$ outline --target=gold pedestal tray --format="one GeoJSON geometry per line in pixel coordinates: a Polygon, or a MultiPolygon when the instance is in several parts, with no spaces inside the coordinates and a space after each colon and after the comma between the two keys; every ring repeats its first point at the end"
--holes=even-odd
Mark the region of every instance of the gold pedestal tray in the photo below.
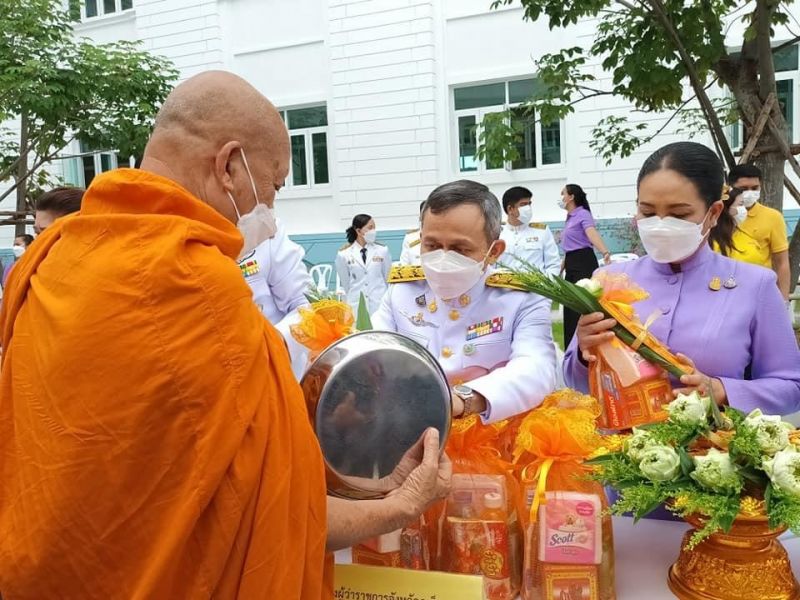
{"type": "MultiPolygon", "coordinates": [[[[777,539],[786,529],[773,530],[768,527],[766,516],[749,516],[739,515],[729,533],[714,534],[689,551],[684,548],[695,530],[691,530],[684,535],[679,557],[669,570],[668,584],[672,592],[681,600],[800,600],[800,586],[794,576],[786,551],[777,539]]],[[[701,518],[692,516],[685,520],[695,527],[701,527],[701,518]]]]}

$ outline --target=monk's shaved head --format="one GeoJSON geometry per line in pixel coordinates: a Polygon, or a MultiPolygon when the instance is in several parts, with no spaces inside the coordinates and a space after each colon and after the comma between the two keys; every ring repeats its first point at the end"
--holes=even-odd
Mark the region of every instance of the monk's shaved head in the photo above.
{"type": "Polygon", "coordinates": [[[224,71],[209,71],[193,77],[177,86],[165,101],[157,117],[152,135],[144,156],[142,167],[175,180],[235,223],[237,215],[228,194],[233,197],[240,214],[248,213],[256,203],[242,156],[244,152],[253,177],[260,201],[272,206],[275,191],[282,185],[288,171],[289,149],[288,133],[279,113],[265,97],[241,77],[224,71]]]}

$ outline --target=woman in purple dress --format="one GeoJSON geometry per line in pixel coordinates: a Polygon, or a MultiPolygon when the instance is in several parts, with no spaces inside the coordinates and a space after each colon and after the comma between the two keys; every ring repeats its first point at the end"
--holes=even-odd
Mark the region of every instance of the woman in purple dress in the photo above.
{"type": "MultiPolygon", "coordinates": [[[[609,270],[626,273],[651,296],[635,305],[638,314],[645,318],[657,310],[660,316],[650,327],[651,332],[674,351],[690,357],[697,371],[673,383],[678,391],[698,390],[705,395],[711,388],[718,403],[729,405],[746,412],[758,408],[769,414],[788,414],[800,410],[800,351],[773,271],[734,260],[713,252],[707,242],[710,231],[719,223],[734,218],[723,207],[723,167],[715,153],[705,146],[689,142],[680,142],[658,149],[643,165],[637,181],[637,223],[642,243],[648,254],[637,261],[612,265],[609,270]]],[[[597,313],[580,317],[575,337],[565,356],[564,373],[568,385],[587,392],[587,364],[595,360],[594,347],[614,337],[610,330],[614,322],[597,313]]]]}
{"type": "MultiPolygon", "coordinates": [[[[561,235],[561,244],[565,254],[563,267],[565,279],[573,283],[590,276],[599,267],[595,252],[595,248],[600,252],[606,265],[610,263],[610,255],[597,229],[591,212],[586,194],[580,186],[575,184],[567,184],[561,191],[560,207],[568,211],[566,223],[561,235]]],[[[567,348],[573,337],[578,321],[579,314],[564,307],[564,348],[567,348]]]]}

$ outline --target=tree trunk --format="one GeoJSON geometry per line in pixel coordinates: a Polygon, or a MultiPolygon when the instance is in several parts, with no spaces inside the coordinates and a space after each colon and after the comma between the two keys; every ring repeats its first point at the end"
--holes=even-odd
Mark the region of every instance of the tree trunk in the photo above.
{"type": "MultiPolygon", "coordinates": [[[[784,187],[784,175],[786,163],[785,157],[779,152],[766,152],[758,155],[754,162],[762,172],[761,189],[762,187],[762,203],[766,205],[781,211],[783,210],[783,199],[785,194],[784,187]]],[[[765,133],[766,142],[770,142],[771,138],[768,133],[765,133]]]]}
{"type": "MultiPolygon", "coordinates": [[[[28,181],[27,177],[28,165],[28,119],[27,114],[23,112],[20,119],[20,160],[17,166],[16,185],[16,210],[19,212],[27,211],[27,195],[28,181]]],[[[20,236],[26,234],[26,226],[20,222],[15,225],[15,236],[20,236]]]]}

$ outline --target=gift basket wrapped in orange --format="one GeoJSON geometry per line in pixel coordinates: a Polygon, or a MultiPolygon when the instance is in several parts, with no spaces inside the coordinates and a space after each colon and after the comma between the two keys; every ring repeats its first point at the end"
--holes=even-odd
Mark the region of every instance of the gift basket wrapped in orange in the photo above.
{"type": "Polygon", "coordinates": [[[355,332],[355,320],[351,306],[344,302],[330,298],[310,299],[314,301],[307,307],[299,308],[300,321],[290,326],[292,337],[299,343],[309,349],[310,353],[309,359],[311,362],[324,350],[337,341],[355,332]]]}
{"type": "Polygon", "coordinates": [[[598,360],[590,365],[589,381],[591,394],[600,400],[602,411],[598,423],[602,428],[614,430],[628,429],[634,426],[666,420],[665,406],[673,397],[668,374],[678,377],[692,372],[692,367],[682,362],[648,330],[659,314],[652,314],[642,323],[631,305],[648,297],[647,293],[636,285],[627,275],[600,271],[591,279],[586,279],[574,284],[559,277],[544,274],[534,266],[526,263],[524,268],[513,272],[513,283],[521,289],[539,294],[556,301],[581,314],[600,312],[616,320],[617,324],[613,329],[616,338],[598,347],[598,360]]]}
{"type": "Polygon", "coordinates": [[[485,599],[490,600],[511,600],[516,598],[520,586],[522,553],[522,540],[518,506],[519,494],[511,463],[503,458],[498,446],[503,427],[482,424],[477,416],[473,415],[466,418],[454,420],[447,446],[447,452],[453,464],[452,490],[447,499],[426,513],[431,568],[453,573],[479,575],[483,577],[485,599]]]}
{"type": "Polygon", "coordinates": [[[519,474],[521,499],[527,508],[523,513],[524,551],[522,595],[525,600],[549,600],[555,598],[580,598],[584,600],[611,600],[615,599],[613,538],[611,517],[605,512],[607,504],[602,485],[588,478],[593,469],[584,462],[602,452],[604,440],[596,430],[595,421],[600,413],[600,407],[594,398],[567,389],[558,391],[545,399],[541,406],[529,413],[520,425],[515,452],[515,459],[519,474]]]}

